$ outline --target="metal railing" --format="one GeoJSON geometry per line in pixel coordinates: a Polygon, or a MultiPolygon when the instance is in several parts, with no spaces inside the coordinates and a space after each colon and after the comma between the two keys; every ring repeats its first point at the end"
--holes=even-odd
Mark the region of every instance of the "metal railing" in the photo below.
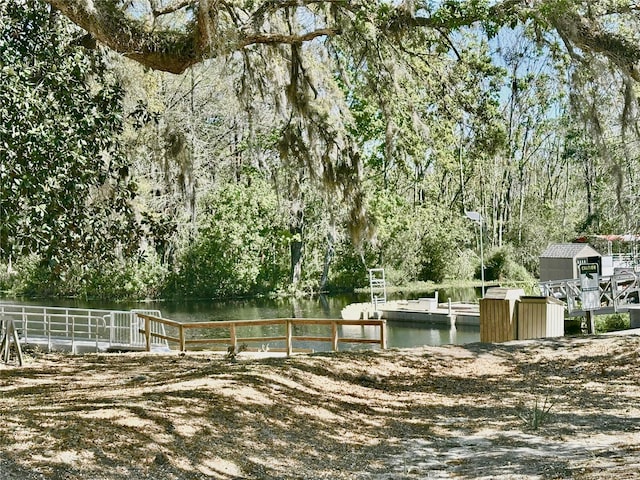
{"type": "Polygon", "coordinates": [[[339,343],[377,344],[382,350],[387,348],[386,320],[376,319],[346,320],[340,319],[312,319],[290,318],[183,323],[163,318],[158,316],[137,312],[138,316],[145,321],[141,332],[146,338],[146,347],[149,351],[154,338],[177,344],[180,351],[185,351],[190,347],[220,344],[230,346],[237,350],[238,344],[247,343],[283,342],[285,346],[284,350],[288,356],[294,352],[293,341],[316,342],[327,342],[331,343],[333,351],[337,351],[339,343]],[[371,326],[376,327],[377,336],[373,338],[358,338],[339,336],[339,326],[371,326]],[[264,326],[278,326],[285,331],[269,336],[243,336],[241,330],[249,329],[264,326]],[[325,326],[330,328],[330,335],[298,335],[294,333],[294,326],[325,326]],[[208,330],[228,330],[228,335],[213,337],[201,334],[208,330]],[[156,325],[163,325],[170,328],[175,335],[165,335],[155,333],[158,329],[156,325]]]}
{"type": "MultiPolygon", "coordinates": [[[[95,351],[119,348],[146,348],[146,339],[140,332],[138,313],[143,313],[160,316],[160,310],[133,310],[127,311],[40,306],[0,303],[0,317],[10,317],[19,331],[22,342],[44,345],[48,348],[70,349],[71,353],[77,353],[81,347],[95,349],[95,351]]],[[[151,346],[166,348],[167,342],[155,339],[151,346]]],[[[154,333],[161,335],[165,333],[162,325],[156,325],[154,333]]]]}
{"type": "MultiPolygon", "coordinates": [[[[639,304],[640,279],[636,273],[621,273],[616,275],[599,277],[600,310],[604,312],[616,312],[628,310],[629,305],[639,304]]],[[[582,292],[580,279],[566,279],[543,282],[539,284],[542,296],[551,296],[566,302],[567,306],[567,311],[570,316],[580,316],[584,314],[584,310],[582,306],[582,292]]]]}

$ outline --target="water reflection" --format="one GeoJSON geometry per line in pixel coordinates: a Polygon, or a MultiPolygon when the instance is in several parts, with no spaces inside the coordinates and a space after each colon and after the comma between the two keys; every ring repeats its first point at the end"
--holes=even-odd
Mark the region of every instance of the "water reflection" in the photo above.
{"type": "Polygon", "coordinates": [[[478,342],[480,338],[480,331],[479,327],[471,326],[460,326],[452,328],[447,325],[429,325],[413,323],[395,323],[388,323],[388,345],[398,347],[431,346],[435,346],[447,344],[461,344],[478,342]]]}

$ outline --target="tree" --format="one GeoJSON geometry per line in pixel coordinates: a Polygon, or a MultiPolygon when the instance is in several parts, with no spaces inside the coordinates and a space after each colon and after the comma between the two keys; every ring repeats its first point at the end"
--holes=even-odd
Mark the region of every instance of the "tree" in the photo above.
{"type": "Polygon", "coordinates": [[[433,29],[445,35],[462,27],[480,23],[490,30],[509,24],[533,22],[541,31],[555,29],[573,55],[579,57],[581,49],[601,53],[634,79],[640,80],[640,47],[636,36],[639,6],[624,0],[595,1],[537,0],[504,0],[493,2],[478,0],[450,0],[436,3],[418,0],[407,0],[397,3],[380,0],[373,2],[358,1],[346,2],[331,0],[240,1],[176,0],[164,2],[158,0],[122,2],[114,0],[47,0],[98,41],[151,68],[178,73],[206,58],[241,50],[251,45],[262,44],[284,44],[297,45],[320,38],[336,37],[350,30],[367,28],[382,32],[400,33],[414,29],[433,29]],[[624,27],[624,31],[611,28],[612,23],[624,27]]]}
{"type": "MultiPolygon", "coordinates": [[[[335,84],[346,80],[342,69],[361,69],[380,75],[381,90],[401,91],[404,86],[398,79],[396,65],[402,64],[411,69],[407,56],[433,61],[450,55],[459,56],[453,39],[459,31],[482,31],[491,38],[504,26],[526,25],[540,44],[561,45],[577,65],[586,61],[588,55],[596,55],[613,65],[629,81],[640,81],[639,6],[624,0],[577,1],[557,0],[447,0],[439,3],[422,0],[387,1],[287,0],[283,1],[137,0],[122,2],[115,0],[46,0],[88,32],[82,43],[93,44],[96,40],[148,67],[178,74],[208,58],[240,58],[244,63],[243,91],[253,100],[258,96],[270,96],[270,102],[287,118],[281,131],[280,152],[289,162],[320,172],[320,184],[325,188],[334,188],[352,207],[352,225],[365,223],[362,194],[356,187],[361,180],[361,162],[358,150],[344,130],[350,123],[343,99],[334,96],[335,84]],[[328,96],[333,102],[332,110],[319,106],[328,96]],[[279,88],[268,88],[271,81],[279,88]],[[332,57],[326,53],[340,52],[332,57]]],[[[393,136],[396,125],[392,120],[394,103],[385,95],[377,99],[377,107],[384,117],[387,137],[393,136]]],[[[386,160],[393,146],[388,142],[386,160]]],[[[414,142],[408,141],[404,148],[411,148],[414,142]]]]}
{"type": "Polygon", "coordinates": [[[75,27],[46,5],[36,1],[9,0],[0,7],[0,128],[0,256],[5,259],[33,253],[38,255],[42,265],[58,276],[78,258],[113,258],[119,253],[129,253],[137,248],[137,231],[131,212],[130,201],[136,192],[129,175],[129,165],[118,145],[117,138],[122,129],[122,90],[98,52],[88,52],[73,43],[75,27]]]}
{"type": "MultiPolygon", "coordinates": [[[[293,281],[306,278],[302,262],[323,273],[323,285],[334,248],[344,251],[342,229],[351,231],[353,239],[371,238],[370,220],[375,214],[379,231],[377,247],[366,249],[363,258],[386,257],[408,279],[448,276],[442,260],[455,255],[455,246],[443,236],[465,241],[468,222],[457,222],[464,209],[481,210],[487,221],[487,241],[496,245],[513,242],[532,259],[545,235],[534,225],[541,210],[556,235],[567,235],[580,220],[564,221],[572,214],[564,207],[569,196],[578,191],[600,213],[611,203],[611,190],[594,181],[598,173],[612,173],[635,193],[638,189],[634,151],[627,140],[636,138],[636,88],[639,60],[638,7],[622,0],[581,1],[551,0],[447,0],[443,1],[241,0],[45,0],[84,29],[72,43],[90,48],[96,57],[101,43],[151,69],[185,75],[157,75],[163,95],[172,89],[177,95],[158,109],[149,96],[127,110],[136,124],[129,138],[142,144],[129,161],[146,167],[143,191],[155,195],[143,208],[145,224],[155,237],[156,251],[167,258],[166,240],[177,223],[190,224],[188,238],[195,239],[199,198],[230,183],[250,188],[253,179],[266,179],[275,187],[285,223],[293,281]],[[616,93],[608,96],[609,106],[619,99],[620,122],[589,114],[585,84],[614,86],[616,93]],[[592,171],[571,148],[575,144],[565,130],[605,125],[593,146],[592,171]],[[522,47],[502,69],[491,43],[506,26],[525,33],[522,47]],[[547,77],[561,58],[567,76],[556,83],[572,93],[572,107],[563,99],[550,106],[547,77]],[[537,56],[545,67],[526,66],[519,55],[537,56]],[[441,227],[443,217],[450,221],[451,229],[441,227]],[[319,253],[326,248],[324,267],[319,253]],[[164,165],[162,179],[156,164],[164,165]],[[390,211],[398,218],[382,218],[390,211]],[[585,171],[581,183],[576,171],[585,171]]],[[[214,236],[232,233],[200,228],[198,242],[203,252],[216,243],[214,236]]],[[[250,290],[252,272],[239,282],[250,290]]]]}
{"type": "Polygon", "coordinates": [[[198,232],[193,241],[184,249],[173,277],[170,294],[198,298],[215,298],[260,293],[280,289],[286,268],[285,255],[287,237],[285,224],[279,214],[276,196],[264,180],[255,178],[251,185],[230,184],[207,195],[202,198],[198,232]]]}

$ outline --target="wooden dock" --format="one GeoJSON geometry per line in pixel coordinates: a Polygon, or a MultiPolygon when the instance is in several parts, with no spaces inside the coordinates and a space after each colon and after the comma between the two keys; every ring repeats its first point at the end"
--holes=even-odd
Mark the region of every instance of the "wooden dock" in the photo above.
{"type": "Polygon", "coordinates": [[[421,323],[427,324],[476,326],[480,326],[480,312],[478,304],[464,303],[438,303],[436,298],[423,298],[415,300],[403,300],[391,301],[374,306],[370,303],[360,303],[350,304],[342,310],[342,317],[346,319],[352,319],[381,318],[387,321],[421,323]]]}

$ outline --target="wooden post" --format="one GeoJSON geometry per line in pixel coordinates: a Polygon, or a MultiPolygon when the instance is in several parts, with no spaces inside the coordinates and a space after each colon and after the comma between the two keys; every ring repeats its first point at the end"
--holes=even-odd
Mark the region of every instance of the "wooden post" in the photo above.
{"type": "Polygon", "coordinates": [[[380,348],[382,349],[386,349],[387,347],[387,343],[386,324],[386,320],[383,320],[381,324],[380,325],[380,348]]]}
{"type": "Polygon", "coordinates": [[[337,322],[332,322],[331,327],[332,325],[332,347],[334,352],[338,352],[338,333],[337,322]]]}
{"type": "Polygon", "coordinates": [[[2,338],[0,342],[0,354],[4,363],[8,363],[10,358],[10,354],[11,342],[13,342],[15,346],[18,365],[22,367],[24,362],[19,338],[12,319],[4,319],[4,327],[2,330],[2,338]]]}
{"type": "Polygon", "coordinates": [[[186,351],[186,347],[185,330],[183,325],[179,325],[179,347],[181,352],[185,352],[186,351]]]}
{"type": "Polygon", "coordinates": [[[5,332],[5,337],[3,355],[3,361],[4,363],[8,363],[9,359],[10,349],[10,338],[8,333],[8,329],[6,329],[5,332]]]}
{"type": "Polygon", "coordinates": [[[146,351],[149,352],[151,351],[151,321],[149,317],[145,315],[144,319],[145,323],[145,331],[144,331],[146,347],[146,351]]]}
{"type": "Polygon", "coordinates": [[[2,332],[2,338],[0,344],[0,357],[5,364],[8,360],[9,337],[8,334],[8,320],[4,320],[1,322],[5,324],[0,329],[1,334],[2,332]]]}
{"type": "Polygon", "coordinates": [[[287,319],[286,324],[286,352],[287,356],[291,356],[292,352],[292,324],[290,319],[287,319]]]}
{"type": "Polygon", "coordinates": [[[233,324],[229,327],[230,331],[230,340],[231,346],[233,349],[233,351],[237,353],[237,347],[238,349],[237,342],[237,337],[236,326],[237,325],[233,324]]]}
{"type": "Polygon", "coordinates": [[[23,357],[21,349],[21,347],[18,335],[12,320],[8,320],[11,327],[12,332],[13,340],[15,344],[16,352],[19,366],[23,366],[23,357]]]}
{"type": "Polygon", "coordinates": [[[587,310],[586,313],[586,321],[587,325],[588,333],[592,335],[596,333],[595,328],[595,316],[591,310],[587,310]]]}

